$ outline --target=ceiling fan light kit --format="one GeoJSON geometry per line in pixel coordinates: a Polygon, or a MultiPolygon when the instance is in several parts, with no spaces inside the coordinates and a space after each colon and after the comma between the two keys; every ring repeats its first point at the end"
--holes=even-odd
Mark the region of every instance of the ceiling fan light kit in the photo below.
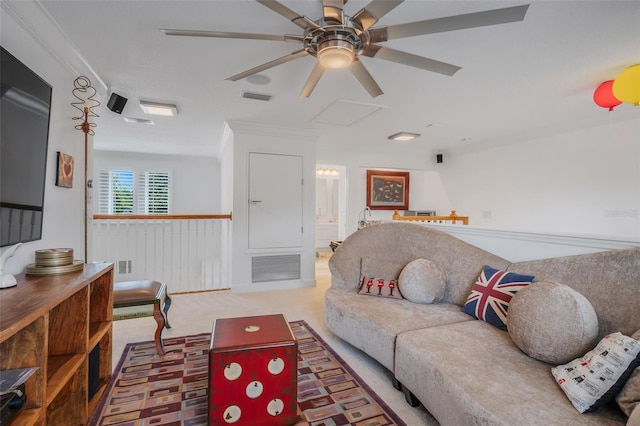
{"type": "Polygon", "coordinates": [[[353,45],[347,41],[343,40],[329,40],[321,44],[317,56],[319,62],[323,67],[331,69],[341,69],[349,67],[355,58],[355,53],[353,45]]]}
{"type": "Polygon", "coordinates": [[[351,16],[346,15],[342,9],[347,0],[322,0],[322,17],[315,21],[292,10],[277,0],[255,0],[259,3],[285,18],[303,30],[303,36],[279,35],[196,30],[160,29],[168,36],[208,37],[278,41],[302,43],[302,49],[230,77],[226,80],[236,81],[253,75],[304,56],[310,55],[317,58],[317,62],[300,94],[300,98],[308,97],[316,86],[326,68],[335,69],[348,69],[373,98],[384,93],[380,88],[360,60],[359,55],[390,61],[449,76],[458,71],[461,67],[390,48],[377,44],[395,39],[522,21],[530,5],[516,6],[388,26],[373,27],[382,18],[405,0],[374,0],[351,16]]]}

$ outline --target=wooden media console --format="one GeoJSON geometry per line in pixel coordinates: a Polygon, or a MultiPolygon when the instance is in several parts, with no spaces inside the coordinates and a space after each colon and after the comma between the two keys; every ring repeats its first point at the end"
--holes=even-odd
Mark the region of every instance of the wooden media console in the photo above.
{"type": "Polygon", "coordinates": [[[35,276],[22,274],[17,276],[18,283],[16,287],[0,290],[0,370],[38,367],[38,371],[25,382],[26,404],[11,422],[16,425],[85,425],[92,414],[111,377],[112,367],[113,265],[106,263],[89,263],[80,271],[62,275],[35,276]]]}

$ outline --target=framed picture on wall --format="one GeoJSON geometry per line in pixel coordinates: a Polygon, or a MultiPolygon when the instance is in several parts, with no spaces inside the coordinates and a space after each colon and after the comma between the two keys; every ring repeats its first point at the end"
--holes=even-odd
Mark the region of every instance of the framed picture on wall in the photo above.
{"type": "Polygon", "coordinates": [[[72,156],[61,152],[56,153],[58,157],[57,170],[56,181],[56,185],[60,187],[72,188],[73,180],[73,176],[74,160],[72,156]]]}
{"type": "Polygon", "coordinates": [[[366,205],[373,210],[408,210],[409,206],[409,172],[371,170],[367,170],[367,201],[366,205]]]}

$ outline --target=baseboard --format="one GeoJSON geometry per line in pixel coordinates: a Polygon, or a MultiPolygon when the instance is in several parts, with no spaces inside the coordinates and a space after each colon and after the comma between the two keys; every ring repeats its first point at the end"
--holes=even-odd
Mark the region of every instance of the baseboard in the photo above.
{"type": "Polygon", "coordinates": [[[231,292],[236,293],[255,292],[262,291],[285,290],[303,288],[315,287],[316,283],[315,278],[311,280],[298,280],[278,281],[242,284],[235,284],[231,286],[231,292]]]}

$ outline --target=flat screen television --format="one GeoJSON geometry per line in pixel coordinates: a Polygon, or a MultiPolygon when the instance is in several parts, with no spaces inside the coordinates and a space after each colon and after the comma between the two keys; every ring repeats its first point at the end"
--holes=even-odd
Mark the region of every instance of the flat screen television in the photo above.
{"type": "Polygon", "coordinates": [[[0,243],[1,247],[41,239],[43,216],[49,127],[52,87],[35,73],[1,46],[0,65],[0,243]]]}

